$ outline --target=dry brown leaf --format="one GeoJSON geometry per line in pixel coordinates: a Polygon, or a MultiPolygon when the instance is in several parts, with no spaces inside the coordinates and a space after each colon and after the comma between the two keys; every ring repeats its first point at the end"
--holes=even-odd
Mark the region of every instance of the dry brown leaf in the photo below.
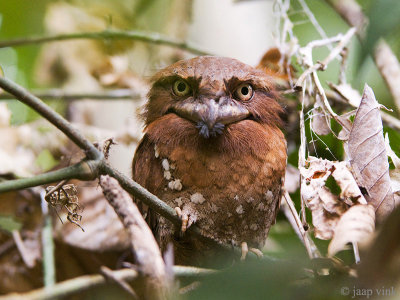
{"type": "Polygon", "coordinates": [[[311,125],[312,129],[316,134],[321,135],[326,135],[330,133],[331,131],[329,124],[329,118],[323,112],[318,103],[318,101],[316,101],[314,108],[312,112],[312,120],[311,125]]]}
{"type": "Polygon", "coordinates": [[[339,219],[339,214],[331,213],[324,208],[324,203],[319,194],[318,191],[323,190],[325,201],[331,209],[335,206],[331,204],[339,201],[327,188],[323,187],[316,189],[310,184],[302,186],[302,196],[306,203],[307,207],[311,210],[315,236],[320,239],[331,239],[333,235],[333,231],[339,219]]]}
{"type": "Polygon", "coordinates": [[[363,96],[355,117],[348,141],[348,153],[356,180],[359,186],[365,188],[367,202],[373,205],[376,210],[377,218],[378,223],[394,210],[394,199],[391,187],[389,172],[389,168],[383,135],[383,127],[379,109],[380,105],[376,100],[372,89],[367,85],[365,85],[363,96]]]}
{"type": "Polygon", "coordinates": [[[301,195],[307,206],[311,210],[312,216],[312,220],[315,230],[315,237],[322,239],[332,239],[335,228],[341,217],[346,211],[351,206],[355,203],[360,203],[365,204],[367,203],[350,171],[346,162],[333,162],[323,159],[312,157],[308,157],[308,168],[301,168],[300,171],[303,178],[302,183],[301,195]],[[327,180],[331,175],[342,190],[339,196],[333,194],[325,185],[327,180]]]}
{"type": "Polygon", "coordinates": [[[341,250],[345,249],[346,244],[351,242],[355,243],[366,242],[372,235],[374,231],[375,227],[375,211],[372,205],[363,205],[359,204],[351,207],[340,219],[334,231],[334,235],[329,245],[328,250],[328,256],[332,256],[341,250]]]}
{"type": "Polygon", "coordinates": [[[341,189],[340,198],[344,199],[345,202],[350,203],[356,201],[362,204],[367,204],[367,203],[358,186],[353,176],[348,167],[347,162],[337,162],[333,164],[335,168],[332,175],[341,189]]]}

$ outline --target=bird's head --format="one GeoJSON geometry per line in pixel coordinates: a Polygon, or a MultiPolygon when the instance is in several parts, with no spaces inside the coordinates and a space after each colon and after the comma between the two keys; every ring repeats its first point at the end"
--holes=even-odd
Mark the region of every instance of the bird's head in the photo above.
{"type": "Polygon", "coordinates": [[[199,136],[204,139],[217,138],[227,132],[232,124],[237,124],[248,121],[254,122],[279,128],[281,121],[282,108],[276,101],[277,95],[272,86],[272,81],[265,73],[235,59],[221,57],[203,56],[187,60],[180,61],[158,72],[153,78],[153,84],[148,95],[149,100],[145,108],[144,117],[147,128],[161,120],[175,120],[175,124],[183,124],[192,131],[196,130],[199,136]]]}

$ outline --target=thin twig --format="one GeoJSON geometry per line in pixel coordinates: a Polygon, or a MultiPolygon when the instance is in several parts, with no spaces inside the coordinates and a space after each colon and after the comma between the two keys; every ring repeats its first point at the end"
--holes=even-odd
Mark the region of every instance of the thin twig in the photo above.
{"type": "Polygon", "coordinates": [[[137,30],[133,31],[124,31],[107,29],[107,30],[96,32],[89,32],[73,33],[54,35],[49,35],[32,37],[28,37],[11,40],[6,40],[0,41],[0,48],[26,45],[68,40],[81,39],[110,40],[134,40],[179,48],[198,55],[206,55],[210,53],[189,44],[155,32],[146,32],[137,30]]]}
{"type": "Polygon", "coordinates": [[[52,220],[48,210],[48,203],[45,198],[46,191],[43,188],[40,193],[41,199],[41,204],[42,212],[44,220],[44,225],[42,229],[42,252],[43,262],[44,284],[45,287],[49,287],[53,286],[56,282],[56,273],[54,251],[54,246],[52,224],[52,220]]]}
{"type": "MultiPolygon", "coordinates": [[[[386,42],[383,39],[374,50],[374,54],[373,56],[374,60],[394,99],[398,111],[400,111],[400,90],[399,86],[400,78],[400,64],[396,56],[386,42]]],[[[342,17],[349,25],[357,28],[357,33],[361,41],[365,38],[365,29],[369,19],[365,16],[361,7],[355,0],[325,0],[328,4],[332,6],[336,12],[342,16],[342,17]]]]}
{"type": "Polygon", "coordinates": [[[129,284],[122,279],[115,275],[113,271],[107,267],[106,266],[102,266],[100,269],[100,271],[105,278],[117,284],[118,285],[135,299],[139,299],[138,295],[136,293],[129,284]]]}
{"type": "MultiPolygon", "coordinates": [[[[143,98],[143,94],[135,92],[130,89],[124,89],[106,90],[101,92],[93,93],[73,93],[65,91],[61,89],[50,89],[46,90],[39,90],[31,92],[38,98],[46,100],[60,100],[71,101],[83,99],[109,100],[111,99],[120,100],[139,100],[143,98]]],[[[11,99],[16,97],[13,94],[7,93],[0,93],[0,99],[11,99]]]]}
{"type": "Polygon", "coordinates": [[[295,231],[299,231],[301,235],[302,239],[302,241],[306,249],[308,254],[311,259],[321,257],[321,255],[318,249],[313,241],[310,237],[307,230],[307,232],[306,232],[303,227],[302,223],[298,215],[293,202],[290,197],[289,193],[286,190],[283,196],[287,203],[290,210],[295,221],[294,223],[297,225],[297,229],[295,229],[295,231]]]}
{"type": "Polygon", "coordinates": [[[348,58],[348,52],[349,52],[347,47],[344,47],[340,54],[342,58],[340,66],[339,77],[339,84],[346,84],[346,73],[348,58]]]}
{"type": "MultiPolygon", "coordinates": [[[[304,0],[298,0],[303,9],[303,10],[320,35],[323,39],[327,39],[328,37],[325,32],[319,24],[314,15],[304,0]]],[[[334,48],[332,46],[329,42],[326,46],[331,50],[334,48]]]]}
{"type": "Polygon", "coordinates": [[[305,71],[302,74],[299,78],[296,83],[295,88],[301,88],[306,77],[312,73],[318,70],[325,70],[328,64],[340,54],[344,48],[349,42],[355,33],[357,29],[351,27],[345,35],[340,34],[330,39],[310,42],[308,45],[298,51],[305,53],[304,54],[307,60],[311,59],[311,61],[307,61],[306,63],[311,63],[311,66],[305,71]],[[331,42],[332,41],[336,41],[340,43],[334,48],[332,50],[324,60],[315,64],[312,64],[312,54],[311,53],[313,48],[319,46],[324,45],[328,43],[327,41],[331,42]]]}

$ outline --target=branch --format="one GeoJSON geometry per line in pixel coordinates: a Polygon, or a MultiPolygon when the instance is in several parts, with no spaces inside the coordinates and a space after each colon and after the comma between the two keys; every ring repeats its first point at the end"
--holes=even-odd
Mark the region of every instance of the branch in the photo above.
{"type": "Polygon", "coordinates": [[[34,44],[59,41],[78,39],[112,40],[134,40],[179,48],[198,55],[209,55],[209,53],[189,44],[155,32],[146,32],[137,30],[131,31],[112,30],[108,29],[103,31],[95,32],[72,33],[55,35],[48,35],[22,38],[11,40],[0,41],[0,48],[11,47],[34,44]]]}
{"type": "MultiPolygon", "coordinates": [[[[399,86],[400,78],[400,64],[397,58],[387,43],[383,39],[374,50],[373,58],[393,97],[398,111],[400,111],[400,90],[399,86]]],[[[364,14],[360,5],[354,0],[325,0],[349,25],[357,28],[357,33],[361,41],[364,39],[366,26],[368,22],[368,18],[364,14]]]]}
{"type": "Polygon", "coordinates": [[[97,170],[99,162],[97,161],[83,161],[71,166],[32,177],[5,181],[0,182],[0,194],[5,192],[18,190],[22,189],[46,184],[60,181],[66,179],[93,180],[97,177],[97,170]]]}
{"type": "Polygon", "coordinates": [[[6,91],[13,95],[19,100],[32,108],[64,133],[70,139],[79,147],[87,152],[87,156],[91,159],[96,159],[101,157],[102,155],[80,132],[73,128],[69,122],[60,115],[53,110],[38,98],[33,95],[21,86],[3,77],[0,77],[0,88],[2,88],[6,91]]]}
{"type": "MultiPolygon", "coordinates": [[[[25,293],[14,293],[2,296],[0,296],[0,300],[12,300],[16,299],[23,300],[51,300],[60,297],[65,297],[74,295],[91,289],[97,287],[109,284],[106,278],[101,275],[97,274],[95,275],[87,275],[64,281],[57,284],[51,287],[38,289],[25,293]]],[[[213,270],[192,267],[174,266],[173,269],[175,276],[179,278],[197,278],[217,272],[213,270]]],[[[112,271],[114,277],[120,280],[131,282],[137,280],[139,276],[138,272],[132,269],[122,269],[120,270],[112,271]]]]}
{"type": "Polygon", "coordinates": [[[306,71],[302,73],[295,85],[295,89],[301,88],[306,77],[310,74],[318,70],[325,70],[328,64],[339,55],[349,42],[353,36],[356,32],[356,28],[352,28],[344,35],[340,34],[335,37],[329,39],[317,41],[310,42],[307,46],[302,49],[305,55],[311,57],[311,52],[313,48],[319,46],[329,44],[335,41],[340,42],[337,46],[331,50],[327,57],[321,62],[317,62],[317,63],[309,67],[306,71]]]}
{"type": "Polygon", "coordinates": [[[127,192],[121,188],[117,180],[107,175],[100,176],[100,185],[103,191],[105,197],[109,203],[114,209],[129,234],[131,246],[135,260],[141,272],[146,276],[145,285],[145,295],[151,299],[165,299],[168,291],[169,281],[168,283],[165,267],[160,250],[154,237],[151,231],[139,210],[127,192]]]}
{"type": "MultiPolygon", "coordinates": [[[[31,92],[38,98],[48,100],[55,100],[53,99],[70,101],[84,99],[109,100],[109,99],[128,100],[139,100],[143,98],[143,95],[130,89],[124,89],[106,90],[102,92],[94,93],[70,93],[60,89],[48,89],[50,90],[38,91],[31,92]]],[[[0,93],[0,99],[6,99],[15,98],[16,96],[12,94],[8,93],[0,93]]]]}

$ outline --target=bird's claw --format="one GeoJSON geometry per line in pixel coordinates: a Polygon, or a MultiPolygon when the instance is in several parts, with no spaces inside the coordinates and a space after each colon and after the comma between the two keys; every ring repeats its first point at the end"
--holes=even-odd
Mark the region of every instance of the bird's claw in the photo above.
{"type": "Polygon", "coordinates": [[[196,221],[196,217],[191,215],[184,210],[183,213],[180,207],[175,207],[175,211],[182,222],[181,228],[181,232],[183,233],[196,221]]]}
{"type": "Polygon", "coordinates": [[[255,254],[258,258],[262,258],[263,256],[263,255],[262,251],[256,248],[252,248],[252,247],[249,248],[246,242],[242,242],[241,245],[241,256],[240,260],[242,261],[245,260],[248,253],[249,252],[251,252],[255,254]]]}

